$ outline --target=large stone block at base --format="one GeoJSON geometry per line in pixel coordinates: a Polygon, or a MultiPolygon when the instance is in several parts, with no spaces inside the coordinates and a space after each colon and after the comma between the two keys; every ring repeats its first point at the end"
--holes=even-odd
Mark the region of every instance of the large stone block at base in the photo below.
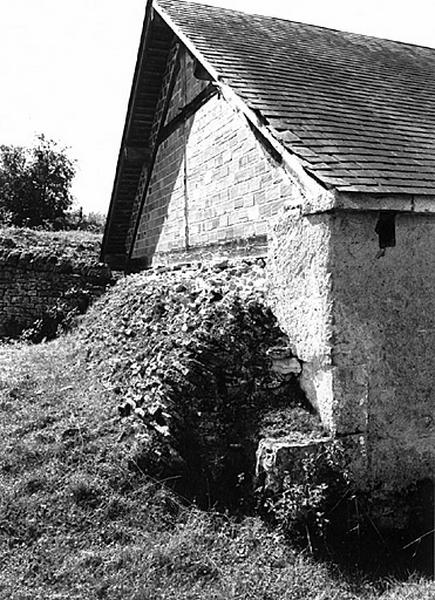
{"type": "Polygon", "coordinates": [[[316,440],[309,440],[302,442],[284,438],[278,439],[270,438],[266,438],[260,441],[257,452],[256,461],[256,477],[263,490],[268,493],[276,493],[281,491],[285,479],[289,479],[293,482],[301,482],[304,478],[303,465],[304,461],[307,457],[318,458],[325,450],[326,445],[331,444],[332,440],[329,438],[324,438],[316,440]]]}
{"type": "Polygon", "coordinates": [[[302,483],[306,481],[307,474],[303,467],[306,461],[314,461],[324,465],[328,464],[330,469],[337,469],[350,486],[356,489],[365,487],[367,480],[367,457],[366,440],[364,436],[358,435],[339,439],[328,437],[295,441],[291,436],[282,438],[265,438],[260,441],[257,451],[256,460],[256,476],[260,487],[267,493],[277,493],[282,490],[285,481],[293,483],[302,483]]]}

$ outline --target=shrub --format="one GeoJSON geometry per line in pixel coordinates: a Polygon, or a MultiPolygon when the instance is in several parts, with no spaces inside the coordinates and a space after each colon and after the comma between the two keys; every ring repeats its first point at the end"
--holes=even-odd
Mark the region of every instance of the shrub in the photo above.
{"type": "Polygon", "coordinates": [[[53,306],[47,309],[41,317],[35,320],[31,326],[26,328],[21,332],[20,339],[25,342],[38,343],[45,341],[51,340],[63,333],[70,331],[76,325],[78,317],[86,312],[91,299],[90,291],[86,286],[82,288],[73,287],[68,290],[62,297],[57,300],[53,306]]]}
{"type": "Polygon", "coordinates": [[[324,537],[331,525],[331,513],[347,497],[351,495],[350,479],[346,467],[346,463],[343,448],[339,442],[328,442],[327,444],[319,446],[320,450],[316,452],[309,452],[299,458],[297,476],[292,473],[285,474],[282,480],[280,491],[265,499],[264,504],[267,513],[280,528],[287,534],[300,539],[306,541],[313,551],[313,544],[324,537]]]}
{"type": "Polygon", "coordinates": [[[62,229],[66,213],[72,203],[71,187],[75,172],[74,162],[68,157],[66,149],[61,147],[53,140],[47,138],[42,134],[36,137],[35,146],[28,148],[13,146],[0,146],[0,217],[4,218],[3,224],[33,227],[41,226],[58,228],[62,229]]]}

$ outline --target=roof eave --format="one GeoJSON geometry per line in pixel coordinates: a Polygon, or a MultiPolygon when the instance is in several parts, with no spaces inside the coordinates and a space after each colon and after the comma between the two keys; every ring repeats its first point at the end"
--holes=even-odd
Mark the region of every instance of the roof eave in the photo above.
{"type": "Polygon", "coordinates": [[[335,208],[350,211],[362,211],[367,212],[387,210],[388,211],[431,215],[435,214],[435,193],[431,194],[422,194],[417,192],[412,194],[385,192],[380,191],[364,192],[357,191],[353,192],[338,191],[336,197],[335,208]]]}
{"type": "Polygon", "coordinates": [[[153,0],[147,0],[143,25],[134,74],[129,99],[128,105],[118,157],[113,187],[104,232],[101,250],[101,259],[103,260],[106,253],[107,243],[113,215],[124,158],[124,149],[132,117],[132,111],[136,94],[138,82],[144,59],[144,50],[146,46],[152,20],[153,0]]]}

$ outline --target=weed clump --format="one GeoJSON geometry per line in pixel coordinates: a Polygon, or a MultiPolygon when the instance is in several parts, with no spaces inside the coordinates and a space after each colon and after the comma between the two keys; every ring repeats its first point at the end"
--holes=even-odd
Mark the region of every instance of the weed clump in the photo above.
{"type": "Polygon", "coordinates": [[[97,320],[93,310],[86,316],[79,334],[87,349],[87,364],[98,370],[113,401],[117,403],[124,425],[124,439],[131,444],[131,466],[155,477],[173,480],[177,490],[205,505],[218,505],[235,508],[252,501],[252,480],[255,463],[255,451],[261,434],[262,420],[271,411],[283,411],[305,404],[305,400],[294,378],[276,382],[266,352],[285,338],[265,300],[265,280],[263,266],[242,262],[205,267],[198,266],[175,271],[152,272],[130,277],[122,281],[96,305],[97,320]]]}
{"type": "Polygon", "coordinates": [[[71,331],[78,323],[80,316],[84,314],[88,308],[94,295],[93,290],[85,284],[79,287],[75,286],[71,287],[50,306],[44,312],[39,318],[35,319],[31,325],[22,329],[19,335],[19,339],[24,342],[31,343],[39,343],[43,341],[49,341],[61,335],[71,331]]]}

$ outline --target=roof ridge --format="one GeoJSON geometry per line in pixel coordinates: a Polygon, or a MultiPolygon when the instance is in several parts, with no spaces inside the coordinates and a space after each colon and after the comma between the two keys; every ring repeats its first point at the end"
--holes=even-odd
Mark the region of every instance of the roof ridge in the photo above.
{"type": "Polygon", "coordinates": [[[259,13],[252,13],[241,10],[217,6],[205,3],[201,3],[194,0],[153,0],[153,4],[159,4],[164,10],[164,3],[168,2],[176,6],[182,4],[197,6],[203,8],[226,12],[228,13],[241,15],[245,17],[258,17],[262,19],[267,19],[314,28],[361,38],[391,43],[413,48],[420,48],[426,50],[435,51],[435,47],[427,46],[419,44],[372,35],[343,30],[307,22],[299,21],[288,18],[271,15],[267,15],[259,13]]]}

